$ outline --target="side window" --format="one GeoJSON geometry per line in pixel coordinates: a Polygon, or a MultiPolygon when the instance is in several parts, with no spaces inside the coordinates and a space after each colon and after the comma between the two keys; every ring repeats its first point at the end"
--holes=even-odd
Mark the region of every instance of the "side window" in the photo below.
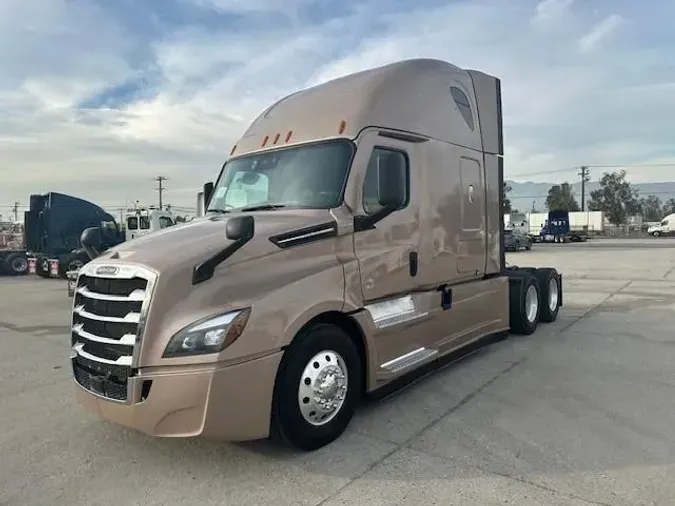
{"type": "Polygon", "coordinates": [[[373,152],[369,161],[364,181],[363,194],[363,206],[366,213],[371,214],[382,208],[379,197],[379,182],[380,178],[400,178],[404,194],[400,196],[402,204],[399,209],[407,205],[409,197],[409,169],[407,157],[401,152],[383,148],[374,148],[373,152]]]}
{"type": "Polygon", "coordinates": [[[169,227],[173,225],[174,224],[171,218],[166,216],[160,216],[159,219],[159,224],[161,229],[169,227]]]}
{"type": "Polygon", "coordinates": [[[136,217],[128,217],[127,220],[127,229],[132,230],[137,230],[138,228],[138,218],[136,217]]]}
{"type": "Polygon", "coordinates": [[[140,223],[140,229],[142,230],[146,230],[150,229],[150,221],[148,216],[140,216],[139,225],[140,223]]]}
{"type": "Polygon", "coordinates": [[[472,112],[470,102],[466,94],[462,90],[457,87],[452,86],[450,89],[451,94],[455,103],[468,126],[471,131],[475,130],[474,129],[474,121],[472,112]]]}

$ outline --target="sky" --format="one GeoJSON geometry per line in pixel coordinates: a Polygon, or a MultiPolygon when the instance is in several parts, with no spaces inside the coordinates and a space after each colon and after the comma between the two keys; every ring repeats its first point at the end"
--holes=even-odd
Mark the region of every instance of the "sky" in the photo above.
{"type": "MultiPolygon", "coordinates": [[[[16,200],[24,210],[30,194],[58,190],[88,199],[110,209],[137,200],[147,204],[157,203],[155,176],[166,176],[165,203],[192,208],[203,182],[215,179],[231,148],[251,120],[270,103],[291,92],[349,73],[407,58],[430,57],[490,73],[502,79],[507,179],[555,182],[575,179],[578,165],[626,165],[630,179],[636,182],[675,180],[675,85],[674,32],[675,2],[654,0],[642,5],[634,0],[344,0],[1,0],[0,9],[0,214],[6,214],[16,200]]],[[[597,180],[606,168],[591,168],[591,176],[597,180]]]]}

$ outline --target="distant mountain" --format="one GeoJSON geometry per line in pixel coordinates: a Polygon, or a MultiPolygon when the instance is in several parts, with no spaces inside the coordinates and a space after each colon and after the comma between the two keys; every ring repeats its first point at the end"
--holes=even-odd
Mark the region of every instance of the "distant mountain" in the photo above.
{"type": "MultiPolygon", "coordinates": [[[[546,199],[550,187],[557,183],[549,183],[519,182],[506,180],[513,190],[507,195],[511,201],[513,208],[524,212],[531,211],[534,203],[536,210],[542,212],[547,210],[545,204],[546,199]]],[[[639,197],[646,197],[650,195],[655,195],[660,198],[662,202],[675,197],[675,182],[655,182],[651,183],[637,183],[632,185],[639,191],[639,197]]],[[[595,182],[590,182],[586,184],[586,203],[590,198],[590,192],[599,188],[599,183],[595,182]]],[[[581,182],[571,184],[577,200],[581,204],[581,182]]]]}

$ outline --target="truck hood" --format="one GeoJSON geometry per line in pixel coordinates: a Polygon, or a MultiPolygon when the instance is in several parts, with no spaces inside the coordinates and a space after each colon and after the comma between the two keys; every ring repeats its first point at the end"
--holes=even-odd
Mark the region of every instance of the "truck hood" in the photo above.
{"type": "MultiPolygon", "coordinates": [[[[240,213],[229,213],[198,218],[188,223],[176,225],[118,245],[94,260],[95,263],[117,261],[144,265],[159,272],[180,270],[184,268],[192,269],[194,265],[208,259],[232,243],[225,235],[227,220],[242,214],[240,213]]],[[[276,210],[250,213],[255,219],[255,233],[254,238],[224,262],[228,266],[270,254],[281,250],[269,239],[274,236],[334,221],[328,210],[276,210]]]]}

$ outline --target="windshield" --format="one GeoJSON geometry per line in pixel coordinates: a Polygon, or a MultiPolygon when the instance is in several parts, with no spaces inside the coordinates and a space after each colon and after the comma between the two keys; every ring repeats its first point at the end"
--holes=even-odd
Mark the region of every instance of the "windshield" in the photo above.
{"type": "Polygon", "coordinates": [[[347,175],[352,152],[352,144],[344,139],[316,144],[292,147],[235,159],[227,162],[213,192],[208,211],[229,211],[259,206],[280,207],[302,207],[324,209],[336,207],[340,204],[344,185],[347,175]]]}

